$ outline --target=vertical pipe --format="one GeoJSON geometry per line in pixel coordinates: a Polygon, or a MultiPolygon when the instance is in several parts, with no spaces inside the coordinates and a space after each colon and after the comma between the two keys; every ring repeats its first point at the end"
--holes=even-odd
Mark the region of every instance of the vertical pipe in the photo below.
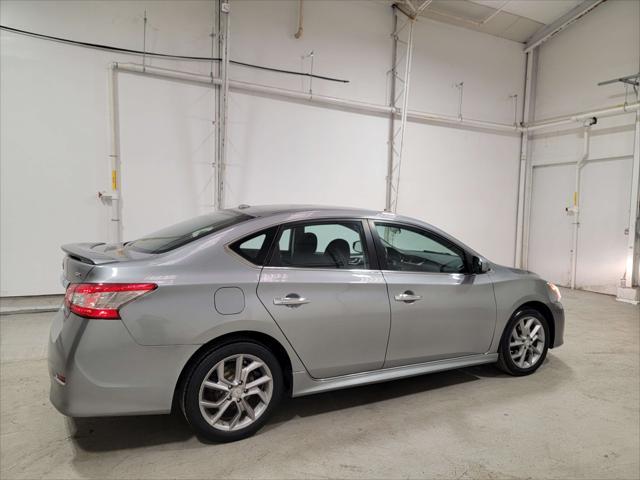
{"type": "Polygon", "coordinates": [[[121,193],[120,156],[119,125],[117,71],[117,63],[112,63],[109,69],[108,76],[109,107],[110,123],[110,154],[111,194],[111,236],[110,241],[118,243],[122,242],[121,211],[121,193]]]}
{"type": "Polygon", "coordinates": [[[458,113],[457,117],[460,121],[463,119],[462,110],[463,94],[464,82],[460,81],[462,82],[456,84],[455,86],[459,89],[459,94],[458,113]]]}
{"type": "MultiPolygon", "coordinates": [[[[518,197],[516,225],[516,239],[514,264],[518,268],[525,268],[527,263],[529,227],[528,223],[529,215],[529,206],[531,198],[531,179],[532,169],[530,168],[531,162],[529,133],[525,130],[521,131],[518,197]]],[[[535,103],[538,49],[533,50],[525,55],[525,74],[524,97],[522,116],[522,123],[528,123],[534,121],[535,111],[535,103]]]]}
{"type": "Polygon", "coordinates": [[[147,19],[147,13],[145,9],[144,13],[143,28],[143,54],[142,58],[143,72],[145,71],[146,65],[146,41],[147,19]]]}
{"type": "Polygon", "coordinates": [[[640,235],[638,231],[638,217],[640,214],[640,192],[640,111],[636,111],[634,153],[632,171],[632,185],[630,203],[628,237],[628,245],[625,276],[625,287],[630,288],[639,286],[640,282],[640,243],[640,235]]]}
{"type": "Polygon", "coordinates": [[[581,194],[580,190],[581,184],[580,180],[581,176],[581,169],[588,158],[589,152],[590,128],[590,124],[585,124],[583,136],[583,154],[576,164],[575,175],[575,185],[573,197],[573,204],[572,208],[574,220],[573,225],[571,260],[571,276],[570,285],[571,289],[575,289],[576,285],[577,258],[580,216],[580,210],[581,194]]]}
{"type": "MultiPolygon", "coordinates": [[[[524,220],[524,206],[527,158],[528,135],[526,130],[521,132],[520,137],[519,174],[516,225],[516,235],[514,265],[517,268],[522,268],[523,264],[522,252],[524,220]]],[[[522,123],[525,123],[525,116],[529,101],[528,89],[529,85],[531,53],[525,53],[525,75],[524,98],[524,103],[522,115],[522,123]]]]}
{"type": "Polygon", "coordinates": [[[303,0],[299,0],[298,19],[298,29],[294,36],[296,39],[300,39],[302,37],[303,33],[303,0]]]}
{"type": "Polygon", "coordinates": [[[310,96],[313,96],[313,78],[314,58],[314,53],[313,49],[310,53],[310,69],[309,86],[309,92],[310,96]]]}
{"type": "MultiPolygon", "coordinates": [[[[216,167],[218,151],[218,146],[217,141],[218,137],[217,132],[217,127],[219,119],[218,111],[219,97],[219,93],[220,89],[215,85],[214,81],[218,78],[218,64],[212,60],[210,67],[210,80],[213,86],[212,105],[212,114],[213,118],[212,125],[214,130],[212,150],[213,156],[213,160],[211,163],[211,174],[213,179],[217,178],[216,167]]],[[[216,43],[217,32],[219,29],[219,21],[217,29],[216,24],[219,16],[218,7],[218,2],[214,0],[212,3],[211,31],[210,35],[211,39],[211,44],[210,53],[212,58],[219,57],[217,50],[218,41],[216,43]]],[[[215,208],[217,201],[217,184],[215,181],[211,183],[211,204],[215,208]]]]}
{"type": "Polygon", "coordinates": [[[218,135],[218,156],[216,160],[216,209],[220,209],[224,208],[225,191],[224,186],[228,137],[228,106],[229,84],[228,74],[229,58],[229,44],[230,6],[227,0],[221,0],[220,4],[221,28],[219,32],[221,56],[220,69],[221,86],[219,90],[218,125],[217,131],[218,135]]]}

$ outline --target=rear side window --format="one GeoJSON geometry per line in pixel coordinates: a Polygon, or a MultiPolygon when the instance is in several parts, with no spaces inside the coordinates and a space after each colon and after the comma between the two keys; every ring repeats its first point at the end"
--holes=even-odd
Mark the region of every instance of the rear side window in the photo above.
{"type": "Polygon", "coordinates": [[[337,221],[320,223],[300,224],[283,228],[277,242],[270,262],[270,266],[306,268],[343,269],[369,269],[369,262],[366,252],[363,248],[364,242],[364,233],[361,221],[337,221]]]}
{"type": "Polygon", "coordinates": [[[230,249],[246,260],[258,266],[263,266],[268,252],[277,230],[277,226],[251,235],[239,240],[230,245],[230,249]]]}
{"type": "Polygon", "coordinates": [[[199,216],[171,226],[136,240],[127,243],[124,248],[145,253],[157,254],[164,253],[182,246],[203,237],[245,221],[252,218],[251,216],[233,211],[222,210],[211,214],[199,216]]]}

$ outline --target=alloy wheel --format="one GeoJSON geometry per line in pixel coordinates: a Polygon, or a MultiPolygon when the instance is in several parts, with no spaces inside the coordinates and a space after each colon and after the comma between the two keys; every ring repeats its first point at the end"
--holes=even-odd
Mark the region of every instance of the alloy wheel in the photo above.
{"type": "Polygon", "coordinates": [[[235,354],[227,357],[220,361],[207,373],[200,387],[199,396],[199,407],[204,418],[213,428],[224,431],[236,431],[245,428],[253,423],[266,411],[273,393],[273,377],[271,371],[264,361],[253,355],[247,354],[235,354]]]}
{"type": "Polygon", "coordinates": [[[514,326],[511,333],[509,341],[509,350],[511,358],[515,365],[523,369],[531,368],[538,363],[544,351],[545,345],[545,333],[544,328],[540,320],[533,316],[523,316],[514,326]]]}

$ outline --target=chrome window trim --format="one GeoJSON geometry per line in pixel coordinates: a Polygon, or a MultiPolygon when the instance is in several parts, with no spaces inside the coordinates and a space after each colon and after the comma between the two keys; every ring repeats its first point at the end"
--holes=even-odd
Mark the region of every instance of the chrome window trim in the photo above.
{"type": "Polygon", "coordinates": [[[391,270],[385,269],[383,270],[379,270],[383,273],[396,274],[408,274],[431,275],[436,275],[440,276],[445,275],[452,276],[456,275],[465,276],[477,275],[473,273],[462,273],[440,272],[431,272],[411,271],[391,270]]]}
{"type": "Polygon", "coordinates": [[[264,270],[286,270],[307,271],[312,272],[316,271],[333,272],[350,272],[354,273],[363,272],[372,272],[381,273],[382,271],[378,269],[350,269],[332,268],[328,268],[320,267],[322,268],[304,267],[297,267],[285,266],[281,267],[277,266],[265,266],[261,268],[264,270]]]}

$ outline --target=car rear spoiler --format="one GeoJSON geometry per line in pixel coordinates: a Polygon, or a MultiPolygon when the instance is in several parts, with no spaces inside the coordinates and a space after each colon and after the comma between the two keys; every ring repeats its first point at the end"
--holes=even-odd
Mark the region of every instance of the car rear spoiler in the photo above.
{"type": "Polygon", "coordinates": [[[71,257],[84,263],[96,265],[117,262],[118,259],[101,252],[95,251],[94,248],[101,245],[105,245],[103,241],[96,243],[82,243],[66,244],[61,247],[64,252],[71,257]]]}

